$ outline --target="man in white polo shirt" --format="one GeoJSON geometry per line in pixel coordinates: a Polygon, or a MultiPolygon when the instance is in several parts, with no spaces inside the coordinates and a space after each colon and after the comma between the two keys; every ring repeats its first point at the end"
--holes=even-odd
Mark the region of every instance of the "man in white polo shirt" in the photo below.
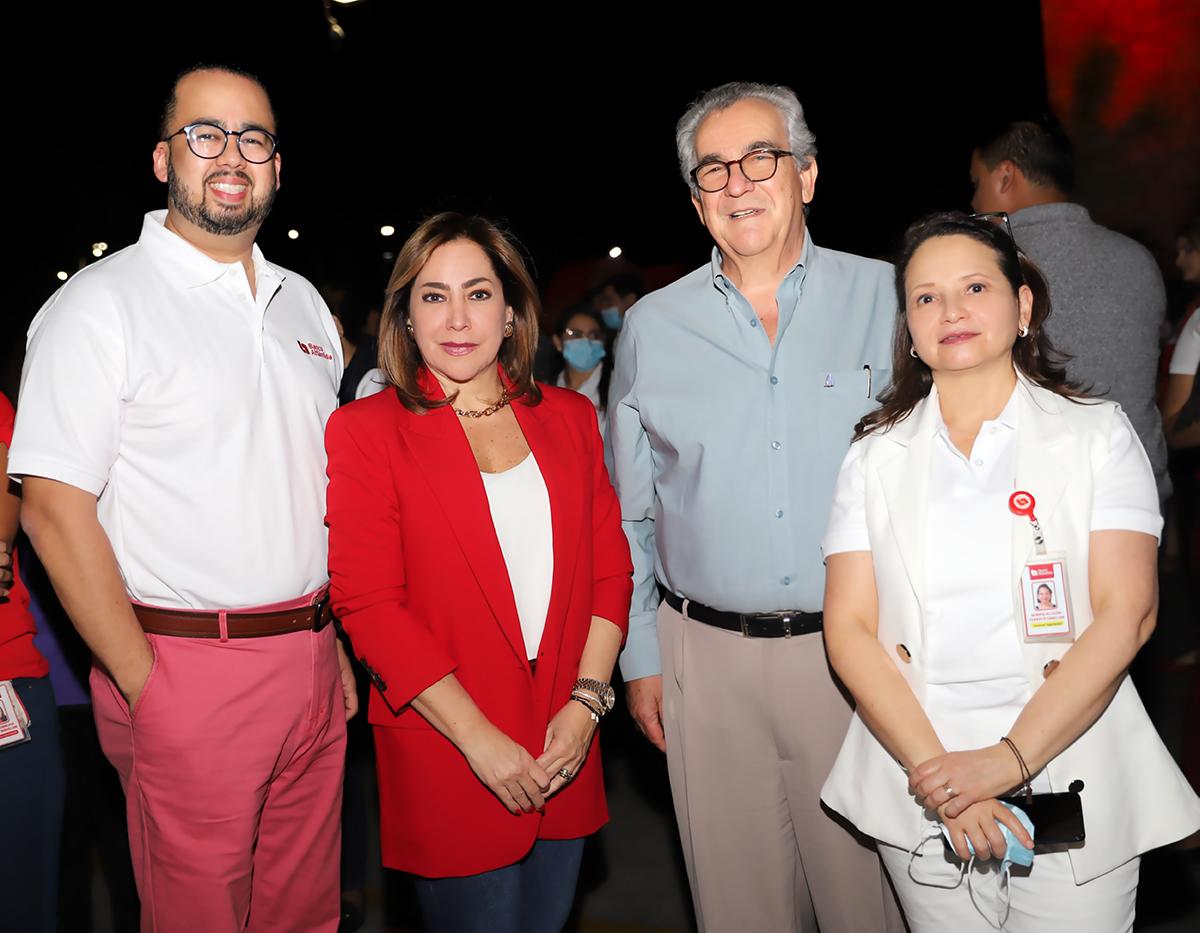
{"type": "Polygon", "coordinates": [[[155,177],[168,185],[168,210],[147,214],[138,242],[75,275],[45,304],[31,326],[17,422],[8,468],[24,484],[24,523],[67,611],[97,659],[91,682],[100,739],[126,790],[130,839],[145,931],[336,930],[339,913],[338,857],[345,722],[356,706],[352,675],[328,622],[323,427],[335,404],[343,365],[335,323],[309,282],[266,261],[254,241],[279,186],[280,163],[271,101],[257,79],[233,69],[203,67],[183,73],[172,90],[153,157],[155,177]]]}

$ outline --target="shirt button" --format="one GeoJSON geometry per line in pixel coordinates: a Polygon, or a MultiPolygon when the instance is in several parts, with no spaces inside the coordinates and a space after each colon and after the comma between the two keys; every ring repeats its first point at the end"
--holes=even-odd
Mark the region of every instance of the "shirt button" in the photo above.
{"type": "Polygon", "coordinates": [[[983,466],[984,462],[982,459],[975,459],[974,461],[974,465],[978,467],[979,467],[983,466]]]}
{"type": "Polygon", "coordinates": [[[756,319],[752,319],[751,324],[752,327],[757,327],[758,325],[758,320],[756,319]]]}
{"type": "Polygon", "coordinates": [[[781,449],[781,443],[777,441],[773,441],[771,445],[773,449],[777,450],[781,449]]]}
{"type": "Polygon", "coordinates": [[[779,381],[778,377],[774,376],[770,376],[770,381],[771,385],[777,385],[779,381]]]}
{"type": "Polygon", "coordinates": [[[989,434],[993,435],[997,433],[998,429],[997,427],[993,427],[989,429],[989,434]]]}
{"type": "Polygon", "coordinates": [[[784,576],[781,581],[783,585],[790,585],[791,579],[790,581],[790,577],[784,576]]]}
{"type": "Polygon", "coordinates": [[[776,510],[775,515],[778,518],[782,518],[784,514],[783,510],[776,510]]]}

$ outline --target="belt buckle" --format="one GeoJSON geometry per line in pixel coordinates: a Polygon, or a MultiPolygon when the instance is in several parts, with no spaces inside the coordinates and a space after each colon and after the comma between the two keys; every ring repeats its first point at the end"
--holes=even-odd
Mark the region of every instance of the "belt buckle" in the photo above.
{"type": "Polygon", "coordinates": [[[750,637],[749,629],[748,618],[745,614],[740,614],[738,615],[740,626],[742,637],[750,637]]]}
{"type": "Polygon", "coordinates": [[[788,638],[792,637],[792,631],[791,626],[792,616],[789,614],[785,614],[780,618],[783,624],[784,632],[783,638],[788,638]]]}
{"type": "Polygon", "coordinates": [[[320,600],[313,605],[314,617],[312,630],[316,633],[322,630],[332,619],[332,615],[327,619],[323,619],[326,607],[330,601],[329,590],[326,589],[320,600]]]}

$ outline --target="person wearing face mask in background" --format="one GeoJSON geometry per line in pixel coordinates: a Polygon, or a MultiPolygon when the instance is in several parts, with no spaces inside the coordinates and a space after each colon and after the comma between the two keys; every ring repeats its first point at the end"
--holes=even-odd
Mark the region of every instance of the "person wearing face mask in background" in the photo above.
{"type": "Polygon", "coordinates": [[[605,326],[614,332],[620,330],[626,313],[645,293],[645,288],[640,277],[632,273],[619,273],[610,277],[597,288],[593,296],[593,306],[600,315],[605,326]]]}
{"type": "Polygon", "coordinates": [[[570,307],[561,315],[553,338],[554,346],[562,355],[565,364],[555,383],[560,387],[572,389],[588,397],[596,408],[602,437],[605,432],[608,388],[612,369],[612,356],[609,350],[612,339],[600,314],[587,304],[577,304],[570,307]]]}

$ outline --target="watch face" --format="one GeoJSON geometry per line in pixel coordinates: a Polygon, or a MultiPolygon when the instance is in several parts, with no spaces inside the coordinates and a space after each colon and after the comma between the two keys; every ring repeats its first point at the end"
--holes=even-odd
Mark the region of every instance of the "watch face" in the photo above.
{"type": "Polygon", "coordinates": [[[614,709],[615,704],[615,690],[610,686],[606,686],[603,691],[601,698],[608,710],[614,709]]]}

